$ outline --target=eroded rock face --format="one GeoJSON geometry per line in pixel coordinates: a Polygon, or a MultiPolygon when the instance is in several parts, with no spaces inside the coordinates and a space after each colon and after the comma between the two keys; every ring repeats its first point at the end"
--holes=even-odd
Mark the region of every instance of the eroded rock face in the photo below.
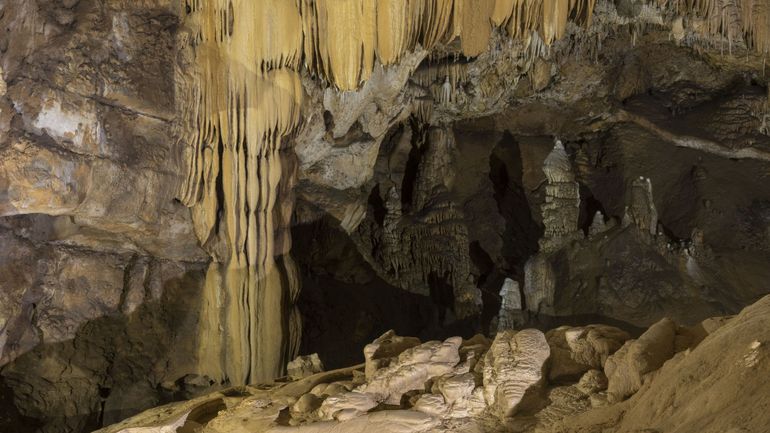
{"type": "MultiPolygon", "coordinates": [[[[197,342],[189,330],[198,325],[189,312],[197,307],[206,257],[195,238],[189,211],[174,200],[179,182],[180,162],[172,135],[174,32],[176,7],[165,1],[55,2],[42,1],[3,4],[0,21],[15,36],[2,40],[0,110],[0,257],[0,375],[4,388],[13,392],[14,401],[0,411],[20,414],[36,421],[41,432],[92,430],[173,398],[175,382],[193,371],[189,355],[197,342]]],[[[5,425],[2,419],[0,430],[24,431],[25,425],[5,425]]]]}

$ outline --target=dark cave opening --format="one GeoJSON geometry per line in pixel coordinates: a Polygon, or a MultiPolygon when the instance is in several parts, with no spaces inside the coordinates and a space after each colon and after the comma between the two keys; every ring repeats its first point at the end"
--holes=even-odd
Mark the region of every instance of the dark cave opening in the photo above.
{"type": "Polygon", "coordinates": [[[542,235],[543,229],[541,225],[537,223],[532,213],[532,205],[529,201],[524,189],[523,177],[524,173],[524,162],[521,155],[520,145],[514,136],[506,132],[493,149],[489,161],[489,178],[494,188],[494,198],[497,204],[498,213],[505,219],[505,229],[502,235],[503,241],[503,247],[502,254],[505,260],[505,267],[503,271],[510,273],[515,279],[523,279],[523,267],[526,260],[538,251],[538,240],[542,235]]]}
{"type": "Polygon", "coordinates": [[[429,297],[414,294],[392,286],[380,278],[358,252],[347,234],[340,229],[337,223],[327,216],[311,223],[296,225],[292,230],[294,242],[293,255],[301,270],[302,288],[298,304],[303,320],[303,329],[300,354],[318,353],[327,370],[363,362],[363,347],[388,330],[393,328],[398,335],[435,336],[440,311],[429,297]]]}

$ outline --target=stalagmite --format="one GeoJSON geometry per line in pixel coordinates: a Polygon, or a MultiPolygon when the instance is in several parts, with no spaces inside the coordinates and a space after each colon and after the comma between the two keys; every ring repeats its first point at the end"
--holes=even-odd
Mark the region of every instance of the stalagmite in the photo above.
{"type": "Polygon", "coordinates": [[[543,254],[537,254],[529,259],[525,265],[525,278],[523,291],[527,310],[536,313],[553,314],[553,309],[556,285],[556,276],[552,265],[547,256],[543,254]]]}
{"type": "Polygon", "coordinates": [[[580,200],[579,193],[579,186],[575,179],[571,163],[561,142],[557,140],[553,149],[544,162],[543,170],[548,181],[546,188],[546,199],[542,207],[543,223],[545,227],[544,235],[540,242],[541,251],[546,252],[554,251],[569,242],[580,237],[578,226],[580,200]]]}
{"type": "Polygon", "coordinates": [[[496,415],[502,418],[513,416],[529,391],[533,388],[542,385],[545,379],[546,362],[550,355],[550,349],[543,332],[533,329],[527,329],[517,332],[508,330],[497,334],[491,347],[485,356],[483,381],[484,385],[484,395],[488,406],[492,407],[496,415]]]}
{"type": "Polygon", "coordinates": [[[606,231],[607,231],[607,225],[605,222],[603,213],[601,211],[597,211],[594,216],[591,224],[589,228],[589,236],[593,237],[598,235],[606,231]]]}
{"type": "Polygon", "coordinates": [[[520,288],[518,282],[506,277],[500,290],[501,304],[497,319],[497,327],[496,332],[515,329],[517,320],[521,320],[522,305],[520,288]]]}
{"type": "Polygon", "coordinates": [[[631,202],[628,210],[631,221],[635,223],[640,230],[654,236],[657,232],[658,222],[658,214],[653,199],[651,182],[649,178],[640,177],[632,182],[631,191],[631,202]]]}

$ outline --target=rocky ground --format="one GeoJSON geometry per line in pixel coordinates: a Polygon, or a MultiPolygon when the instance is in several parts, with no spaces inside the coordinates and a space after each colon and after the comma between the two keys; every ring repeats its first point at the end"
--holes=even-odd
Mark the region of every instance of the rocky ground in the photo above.
{"type": "Polygon", "coordinates": [[[764,297],[735,316],[710,318],[692,327],[681,327],[668,318],[658,321],[636,339],[620,329],[606,325],[564,326],[544,333],[531,329],[501,331],[491,340],[479,335],[467,340],[458,337],[421,343],[418,339],[387,333],[364,348],[365,364],[319,373],[318,364],[302,358],[305,368],[292,370],[300,377],[280,379],[276,384],[226,389],[188,401],[155,408],[98,432],[102,433],[157,432],[356,432],[372,430],[386,432],[638,432],[764,432],[770,420],[770,386],[761,378],[770,373],[770,297],[764,297]]]}

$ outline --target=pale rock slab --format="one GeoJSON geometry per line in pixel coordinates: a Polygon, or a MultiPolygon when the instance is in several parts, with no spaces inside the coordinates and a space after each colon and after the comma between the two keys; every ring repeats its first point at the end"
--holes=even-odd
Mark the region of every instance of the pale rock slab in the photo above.
{"type": "Polygon", "coordinates": [[[639,339],[627,341],[617,352],[608,358],[605,364],[604,371],[608,379],[608,399],[611,403],[621,401],[633,394],[641,388],[645,374],[657,370],[669,359],[674,355],[676,332],[677,326],[671,319],[664,318],[650,327],[639,339]]]}
{"type": "MultiPolygon", "coordinates": [[[[327,398],[319,408],[319,416],[323,419],[347,420],[360,416],[381,403],[392,405],[400,405],[403,394],[413,390],[424,390],[429,380],[450,373],[467,373],[468,369],[467,365],[457,366],[460,362],[459,347],[463,340],[459,337],[452,337],[443,342],[431,341],[405,350],[388,366],[375,370],[368,379],[367,383],[361,385],[349,392],[343,392],[327,398]]],[[[389,336],[384,339],[378,339],[380,345],[395,335],[387,333],[382,337],[389,336]]],[[[365,350],[368,358],[377,351],[368,346],[369,350],[365,350]]],[[[328,387],[323,392],[328,392],[328,387]]]]}
{"type": "Polygon", "coordinates": [[[190,411],[182,416],[168,424],[156,426],[144,427],[133,427],[122,429],[117,433],[174,433],[178,431],[178,429],[184,425],[190,413],[190,411]]]}
{"type": "Polygon", "coordinates": [[[394,330],[389,330],[364,348],[366,378],[370,379],[377,370],[387,366],[398,357],[401,353],[410,348],[417,346],[421,343],[419,339],[414,337],[404,337],[396,335],[394,330]]]}
{"type": "Polygon", "coordinates": [[[378,401],[396,405],[400,403],[401,396],[407,391],[424,389],[426,383],[429,379],[453,372],[460,361],[459,350],[463,338],[457,337],[451,337],[443,342],[431,341],[409,349],[400,354],[396,363],[376,371],[372,376],[368,383],[357,388],[358,391],[374,394],[378,401]]]}
{"type": "Polygon", "coordinates": [[[546,337],[551,350],[551,364],[549,372],[549,380],[554,381],[575,378],[591,369],[603,369],[607,358],[621,348],[624,342],[630,339],[630,335],[621,329],[605,325],[590,325],[583,327],[573,327],[563,326],[547,332],[546,337]]]}
{"type": "Polygon", "coordinates": [[[484,387],[484,395],[487,403],[499,417],[503,418],[513,416],[516,412],[526,393],[543,383],[545,376],[545,367],[550,354],[550,348],[544,334],[540,331],[533,329],[527,329],[517,332],[508,330],[498,333],[490,349],[485,356],[483,381],[484,387]]]}
{"type": "Polygon", "coordinates": [[[354,391],[344,393],[326,398],[321,405],[318,411],[319,417],[323,420],[331,420],[335,419],[339,421],[348,420],[362,415],[378,405],[379,403],[375,398],[374,394],[354,391]]]}

